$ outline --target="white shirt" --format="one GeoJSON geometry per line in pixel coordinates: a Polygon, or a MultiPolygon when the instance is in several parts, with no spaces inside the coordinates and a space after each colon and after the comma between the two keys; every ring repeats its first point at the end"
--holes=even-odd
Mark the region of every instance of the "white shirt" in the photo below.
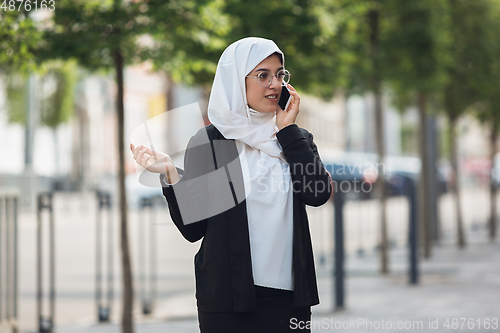
{"type": "Polygon", "coordinates": [[[292,258],[293,254],[293,193],[291,177],[288,164],[282,160],[271,156],[261,151],[236,140],[244,177],[250,243],[253,275],[255,285],[280,289],[293,290],[292,258]]]}

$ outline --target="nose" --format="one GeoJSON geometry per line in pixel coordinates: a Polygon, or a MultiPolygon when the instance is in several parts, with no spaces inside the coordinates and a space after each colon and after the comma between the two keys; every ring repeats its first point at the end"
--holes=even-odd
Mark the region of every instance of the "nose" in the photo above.
{"type": "Polygon", "coordinates": [[[269,87],[271,88],[278,89],[281,87],[281,82],[277,77],[276,75],[273,75],[271,79],[271,83],[269,87]]]}

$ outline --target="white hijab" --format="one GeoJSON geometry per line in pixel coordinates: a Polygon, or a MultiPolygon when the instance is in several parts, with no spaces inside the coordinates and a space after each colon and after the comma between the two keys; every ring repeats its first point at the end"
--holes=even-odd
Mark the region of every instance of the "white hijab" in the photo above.
{"type": "Polygon", "coordinates": [[[247,104],[245,84],[245,77],[262,61],[275,52],[280,53],[284,62],[283,53],[272,40],[251,37],[240,40],[230,45],[223,53],[218,64],[208,106],[208,119],[222,134],[227,139],[235,139],[243,172],[254,284],[279,289],[293,290],[292,256],[293,234],[293,194],[291,176],[288,165],[276,137],[277,129],[275,113],[264,113],[251,109],[247,104]]]}

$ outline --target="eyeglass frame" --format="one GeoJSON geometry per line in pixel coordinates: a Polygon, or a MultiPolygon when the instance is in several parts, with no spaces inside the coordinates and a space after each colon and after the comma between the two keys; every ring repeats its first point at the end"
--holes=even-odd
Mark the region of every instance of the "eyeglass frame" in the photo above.
{"type": "MultiPolygon", "coordinates": [[[[289,77],[291,77],[291,73],[287,70],[285,69],[281,69],[280,72],[279,72],[275,74],[271,74],[271,78],[266,86],[262,86],[260,83],[260,80],[258,75],[254,76],[248,75],[245,77],[249,77],[258,79],[258,84],[262,87],[266,88],[270,86],[272,83],[273,78],[275,75],[278,80],[279,80],[277,76],[281,71],[285,71],[285,75],[289,75],[289,77]]],[[[259,72],[259,74],[264,72],[268,72],[271,73],[271,71],[267,70],[259,72]]],[[[289,83],[287,81],[287,83],[285,85],[289,83]]],[[[282,82],[284,82],[283,80],[282,82]]],[[[283,87],[283,84],[282,85],[283,87]]]]}

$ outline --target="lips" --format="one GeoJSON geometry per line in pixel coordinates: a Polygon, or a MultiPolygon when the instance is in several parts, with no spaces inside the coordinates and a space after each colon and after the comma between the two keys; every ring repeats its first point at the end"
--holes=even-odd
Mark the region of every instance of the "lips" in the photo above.
{"type": "Polygon", "coordinates": [[[265,98],[271,101],[277,101],[278,97],[278,94],[269,94],[271,95],[266,95],[265,98]]]}

